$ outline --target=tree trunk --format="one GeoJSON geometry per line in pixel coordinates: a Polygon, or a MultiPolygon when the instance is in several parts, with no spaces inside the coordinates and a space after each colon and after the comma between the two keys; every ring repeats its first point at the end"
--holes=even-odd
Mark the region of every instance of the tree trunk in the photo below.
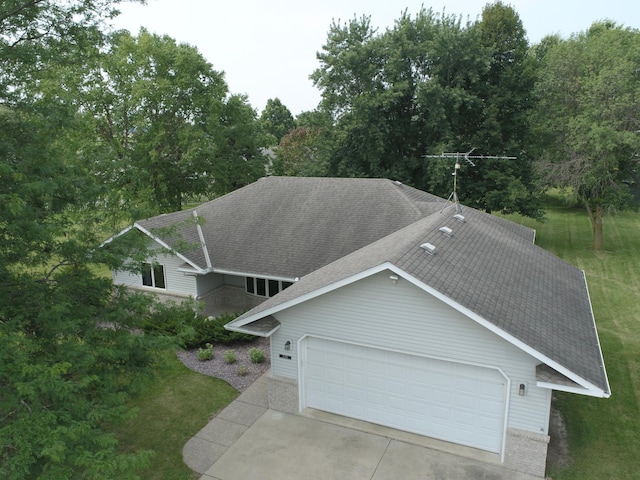
{"type": "Polygon", "coordinates": [[[593,238],[592,248],[595,250],[601,250],[603,245],[603,213],[604,209],[602,205],[596,205],[595,209],[593,209],[589,200],[585,198],[585,206],[587,210],[591,225],[592,226],[593,238]]]}
{"type": "Polygon", "coordinates": [[[601,250],[603,246],[603,208],[601,205],[597,205],[595,211],[593,226],[593,249],[597,251],[601,250]]]}

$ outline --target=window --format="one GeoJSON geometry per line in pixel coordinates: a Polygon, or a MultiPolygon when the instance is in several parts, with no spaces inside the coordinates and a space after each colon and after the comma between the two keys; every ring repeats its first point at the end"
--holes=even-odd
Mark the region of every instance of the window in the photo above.
{"type": "Polygon", "coordinates": [[[152,265],[148,263],[144,263],[142,273],[142,282],[144,286],[154,287],[156,288],[165,289],[165,277],[164,266],[157,264],[152,266],[152,265]]]}
{"type": "Polygon", "coordinates": [[[276,295],[276,294],[292,285],[292,282],[261,278],[251,277],[246,277],[246,292],[250,294],[262,297],[271,297],[276,295]]]}

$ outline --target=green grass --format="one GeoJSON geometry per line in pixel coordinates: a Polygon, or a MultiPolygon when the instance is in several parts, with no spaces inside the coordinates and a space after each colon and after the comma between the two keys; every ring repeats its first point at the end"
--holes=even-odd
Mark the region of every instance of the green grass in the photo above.
{"type": "Polygon", "coordinates": [[[546,222],[541,223],[521,218],[509,218],[537,229],[536,243],[585,271],[612,392],[611,399],[601,399],[565,393],[557,393],[558,407],[566,419],[573,465],[562,470],[546,472],[556,480],[599,479],[638,479],[640,472],[640,220],[638,212],[626,212],[608,216],[604,220],[604,250],[595,252],[591,248],[591,227],[585,211],[568,207],[556,202],[548,209],[546,222]]]}
{"type": "Polygon", "coordinates": [[[141,474],[142,479],[183,480],[200,478],[184,464],[182,458],[182,448],[189,438],[205,426],[212,416],[237,397],[238,392],[226,382],[194,372],[186,368],[173,353],[169,351],[163,358],[161,365],[157,368],[156,377],[145,385],[142,394],[131,402],[131,406],[139,409],[138,415],[132,420],[114,429],[123,451],[132,451],[142,449],[155,451],[150,468],[141,474]]]}

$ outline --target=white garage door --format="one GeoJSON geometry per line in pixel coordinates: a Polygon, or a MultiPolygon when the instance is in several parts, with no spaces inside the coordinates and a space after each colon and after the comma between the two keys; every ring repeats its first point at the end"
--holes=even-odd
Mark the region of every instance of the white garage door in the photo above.
{"type": "Polygon", "coordinates": [[[505,403],[505,379],[495,370],[449,362],[309,337],[306,342],[306,359],[303,365],[304,385],[302,394],[305,401],[305,406],[386,426],[498,453],[501,449],[505,403]]]}

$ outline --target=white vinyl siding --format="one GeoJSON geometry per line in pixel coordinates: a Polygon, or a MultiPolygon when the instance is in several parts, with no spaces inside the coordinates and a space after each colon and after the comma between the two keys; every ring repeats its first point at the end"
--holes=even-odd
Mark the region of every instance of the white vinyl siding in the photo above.
{"type": "Polygon", "coordinates": [[[389,278],[389,272],[382,272],[276,314],[276,318],[282,323],[281,328],[271,337],[272,371],[275,376],[298,379],[297,347],[287,353],[292,359],[280,358],[279,354],[284,352],[284,344],[289,339],[294,346],[305,334],[429,357],[491,367],[498,367],[512,381],[507,426],[540,433],[548,433],[548,412],[551,390],[535,387],[535,366],[538,361],[445,304],[403,279],[394,284],[389,278]],[[527,385],[526,396],[518,396],[518,388],[521,382],[527,385]]]}
{"type": "MultiPolygon", "coordinates": [[[[158,251],[155,256],[148,259],[149,263],[157,263],[164,266],[165,278],[165,289],[162,290],[163,293],[185,296],[197,296],[196,283],[196,278],[192,275],[186,275],[178,270],[178,268],[184,266],[184,261],[172,254],[161,253],[159,245],[156,249],[154,245],[149,247],[158,251]]],[[[144,290],[155,291],[159,291],[159,289],[143,286],[142,275],[138,273],[132,273],[125,271],[114,271],[113,277],[116,284],[121,284],[144,290]]]]}

